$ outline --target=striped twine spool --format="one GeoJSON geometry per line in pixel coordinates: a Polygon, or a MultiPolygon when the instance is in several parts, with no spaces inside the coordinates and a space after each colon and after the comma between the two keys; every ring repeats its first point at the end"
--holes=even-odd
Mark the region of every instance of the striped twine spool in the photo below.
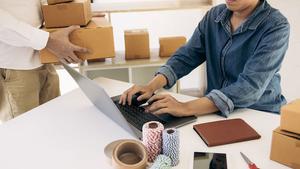
{"type": "Polygon", "coordinates": [[[151,167],[150,169],[170,169],[171,167],[171,160],[168,156],[162,155],[158,155],[155,161],[151,167]]]}
{"type": "Polygon", "coordinates": [[[180,145],[179,140],[179,132],[177,129],[173,128],[169,129],[167,129],[163,131],[163,145],[162,150],[163,148],[163,154],[169,157],[170,157],[171,161],[171,166],[174,166],[178,165],[179,161],[179,149],[180,145]]]}
{"type": "Polygon", "coordinates": [[[148,157],[148,162],[153,162],[158,155],[160,154],[162,147],[162,133],[164,129],[164,126],[160,123],[156,121],[152,121],[145,123],[143,126],[143,143],[145,146],[147,151],[148,157]]]}

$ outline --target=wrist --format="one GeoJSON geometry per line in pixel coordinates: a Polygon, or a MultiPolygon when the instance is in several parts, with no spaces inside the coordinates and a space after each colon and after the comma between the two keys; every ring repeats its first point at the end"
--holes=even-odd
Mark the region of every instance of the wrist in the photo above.
{"type": "Polygon", "coordinates": [[[159,74],[155,76],[154,79],[149,82],[147,86],[148,86],[150,90],[154,92],[159,89],[163,87],[167,84],[167,80],[164,75],[159,74]]]}
{"type": "Polygon", "coordinates": [[[182,106],[184,109],[184,116],[189,116],[194,115],[195,111],[193,111],[193,104],[190,102],[181,103],[184,104],[182,106]]]}

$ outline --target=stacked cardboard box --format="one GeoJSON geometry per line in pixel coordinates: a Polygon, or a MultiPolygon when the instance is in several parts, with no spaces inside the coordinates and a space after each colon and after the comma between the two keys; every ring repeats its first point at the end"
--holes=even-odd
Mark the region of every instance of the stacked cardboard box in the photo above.
{"type": "MultiPolygon", "coordinates": [[[[111,58],[115,56],[114,42],[113,33],[113,29],[111,25],[105,18],[100,17],[96,17],[91,20],[87,26],[74,31],[70,35],[70,41],[74,44],[89,49],[89,53],[76,53],[80,58],[84,60],[93,60],[101,58],[111,58]]],[[[57,63],[58,61],[57,57],[48,50],[43,48],[40,52],[41,63],[57,63]]],[[[54,29],[44,29],[49,32],[52,32],[62,28],[56,28],[54,29]]]]}
{"type": "Polygon", "coordinates": [[[300,99],[299,99],[295,101],[282,107],[281,112],[281,118],[280,127],[274,130],[273,132],[271,152],[270,158],[273,160],[288,166],[294,169],[300,169],[300,99]]]}
{"type": "Polygon", "coordinates": [[[159,38],[159,46],[160,44],[159,51],[159,56],[162,57],[169,57],[173,55],[177,50],[179,48],[186,43],[186,38],[181,36],[177,36],[179,37],[163,37],[159,38]]]}
{"type": "MultiPolygon", "coordinates": [[[[73,25],[81,25],[82,27],[72,32],[69,37],[71,42],[76,45],[87,48],[90,51],[87,53],[75,53],[83,60],[96,60],[106,58],[110,58],[115,56],[114,43],[113,34],[113,30],[111,25],[106,19],[102,17],[98,17],[92,18],[91,5],[90,0],[48,0],[48,4],[42,4],[42,11],[45,23],[44,24],[44,30],[51,32],[73,25]]],[[[59,61],[57,57],[52,53],[46,49],[40,51],[41,63],[58,63],[59,61]]]]}
{"type": "Polygon", "coordinates": [[[61,3],[52,5],[46,4],[42,4],[42,11],[45,23],[44,25],[46,28],[65,27],[73,25],[79,25],[84,26],[90,21],[92,16],[91,9],[91,5],[90,0],[74,0],[74,1],[67,3],[61,3]]]}
{"type": "Polygon", "coordinates": [[[125,59],[143,59],[150,58],[150,53],[149,38],[149,34],[147,30],[145,29],[136,29],[132,30],[125,30],[124,34],[125,44],[125,59]]]}

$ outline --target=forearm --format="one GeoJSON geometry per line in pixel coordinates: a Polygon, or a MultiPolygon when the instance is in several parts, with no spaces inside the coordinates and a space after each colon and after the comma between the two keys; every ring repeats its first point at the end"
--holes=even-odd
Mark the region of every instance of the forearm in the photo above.
{"type": "Polygon", "coordinates": [[[219,111],[219,110],[216,106],[213,101],[212,101],[206,97],[204,97],[184,103],[185,106],[187,111],[185,112],[184,112],[186,116],[194,115],[199,116],[201,115],[213,113],[219,111]]]}
{"type": "Polygon", "coordinates": [[[147,86],[154,92],[159,89],[163,88],[166,84],[167,86],[167,79],[164,75],[160,74],[157,74],[148,84],[147,86]]]}

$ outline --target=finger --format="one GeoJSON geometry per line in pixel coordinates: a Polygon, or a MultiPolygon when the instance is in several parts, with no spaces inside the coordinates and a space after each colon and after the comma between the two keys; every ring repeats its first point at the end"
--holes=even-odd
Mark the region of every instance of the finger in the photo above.
{"type": "Polygon", "coordinates": [[[77,25],[74,25],[70,26],[66,28],[65,29],[68,34],[69,34],[75,30],[80,28],[81,27],[77,25]]]}
{"type": "Polygon", "coordinates": [[[158,110],[163,108],[167,108],[167,103],[161,102],[157,102],[153,103],[153,104],[149,106],[149,109],[148,107],[146,112],[153,112],[158,111],[158,110]]]}
{"type": "Polygon", "coordinates": [[[152,103],[158,100],[161,100],[167,97],[167,95],[153,95],[147,102],[151,104],[152,103]]]}
{"type": "Polygon", "coordinates": [[[157,115],[165,114],[169,112],[169,108],[164,108],[160,109],[152,113],[152,114],[157,115]]]}
{"type": "Polygon", "coordinates": [[[69,63],[66,59],[62,58],[58,60],[61,60],[59,61],[65,64],[69,64],[69,63]]]}
{"type": "Polygon", "coordinates": [[[151,96],[152,95],[147,92],[141,95],[137,98],[138,101],[145,100],[149,99],[151,96]]]}
{"type": "Polygon", "coordinates": [[[141,90],[137,87],[135,86],[128,92],[127,97],[127,101],[128,105],[131,105],[132,101],[132,96],[140,91],[141,90]]]}
{"type": "Polygon", "coordinates": [[[120,96],[119,103],[120,104],[125,105],[128,91],[126,91],[120,96]]]}
{"type": "Polygon", "coordinates": [[[65,59],[69,64],[74,62],[73,61],[72,59],[68,57],[69,58],[65,58],[65,59]]]}
{"type": "Polygon", "coordinates": [[[131,105],[132,101],[132,97],[135,93],[133,91],[129,91],[131,92],[128,92],[127,97],[127,101],[128,105],[131,105]]]}
{"type": "Polygon", "coordinates": [[[76,55],[72,52],[71,51],[69,58],[71,58],[73,63],[79,63],[83,61],[76,55]]]}
{"type": "Polygon", "coordinates": [[[125,91],[123,93],[120,98],[121,101],[119,102],[123,105],[127,104],[126,103],[128,93],[132,90],[133,86],[131,87],[125,91]]]}
{"type": "Polygon", "coordinates": [[[73,51],[79,52],[82,53],[86,53],[90,51],[86,48],[82,47],[72,44],[73,51]]]}

